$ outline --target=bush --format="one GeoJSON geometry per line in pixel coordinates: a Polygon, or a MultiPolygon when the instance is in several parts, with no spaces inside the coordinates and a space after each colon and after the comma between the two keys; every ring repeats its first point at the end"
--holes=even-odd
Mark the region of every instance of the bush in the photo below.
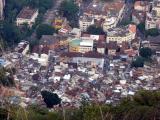
{"type": "Polygon", "coordinates": [[[52,93],[48,91],[42,91],[41,93],[45,103],[46,103],[46,104],[48,108],[52,108],[53,106],[61,103],[61,99],[59,98],[57,94],[52,93]]]}
{"type": "Polygon", "coordinates": [[[142,57],[146,58],[150,58],[152,55],[152,50],[151,49],[147,47],[144,47],[140,49],[139,53],[142,57]]]}
{"type": "Polygon", "coordinates": [[[54,35],[52,34],[56,31],[55,30],[52,26],[45,24],[41,24],[37,27],[36,32],[37,37],[39,40],[42,36],[43,35],[54,35]]]}
{"type": "Polygon", "coordinates": [[[104,35],[105,34],[103,30],[104,29],[100,27],[95,25],[92,25],[87,28],[87,33],[95,35],[104,35]]]}
{"type": "Polygon", "coordinates": [[[136,60],[132,61],[131,66],[132,67],[134,67],[138,68],[139,67],[143,67],[144,65],[144,58],[141,57],[137,57],[136,60]]]}
{"type": "Polygon", "coordinates": [[[149,29],[147,32],[147,35],[152,36],[158,36],[159,34],[159,32],[157,28],[151,28],[153,29],[149,29]]]}

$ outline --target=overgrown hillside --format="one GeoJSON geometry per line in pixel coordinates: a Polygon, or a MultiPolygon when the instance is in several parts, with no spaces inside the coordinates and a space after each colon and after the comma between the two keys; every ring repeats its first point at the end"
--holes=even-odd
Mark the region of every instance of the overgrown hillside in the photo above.
{"type": "Polygon", "coordinates": [[[90,105],[85,101],[84,101],[82,106],[78,109],[67,108],[65,109],[53,110],[52,112],[45,108],[40,108],[37,106],[31,106],[25,109],[23,109],[19,107],[11,106],[13,107],[7,107],[7,109],[2,109],[1,107],[0,114],[0,120],[51,120],[159,120],[160,118],[160,91],[139,91],[133,98],[129,98],[122,100],[120,104],[116,106],[106,105],[100,105],[94,104],[90,105]]]}

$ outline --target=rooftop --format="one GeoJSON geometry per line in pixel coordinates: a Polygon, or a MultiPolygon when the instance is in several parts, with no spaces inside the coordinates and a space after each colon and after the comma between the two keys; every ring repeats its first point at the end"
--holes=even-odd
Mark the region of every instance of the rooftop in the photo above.
{"type": "Polygon", "coordinates": [[[107,35],[107,36],[111,37],[112,36],[117,36],[115,37],[121,36],[119,37],[125,36],[130,33],[136,33],[136,26],[131,24],[130,25],[118,27],[112,28],[108,30],[107,35]]]}
{"type": "Polygon", "coordinates": [[[87,40],[82,38],[83,39],[76,38],[74,39],[70,42],[71,45],[76,46],[93,46],[93,40],[92,39],[88,40],[87,38],[87,40]]]}
{"type": "Polygon", "coordinates": [[[104,58],[104,55],[100,53],[94,52],[81,53],[71,52],[67,52],[65,53],[64,53],[60,56],[63,57],[70,57],[68,58],[77,57],[81,57],[94,58],[104,58]]]}
{"type": "Polygon", "coordinates": [[[27,19],[31,19],[33,15],[34,15],[36,11],[37,11],[39,10],[28,7],[26,7],[22,9],[18,15],[17,18],[27,19]]]}
{"type": "Polygon", "coordinates": [[[101,14],[106,15],[117,15],[117,12],[119,12],[123,6],[124,5],[124,1],[120,0],[116,0],[118,1],[107,2],[103,3],[104,2],[94,2],[90,3],[86,9],[84,10],[86,14],[90,14],[101,15],[101,14]]]}
{"type": "Polygon", "coordinates": [[[92,22],[93,20],[93,18],[91,17],[85,16],[81,16],[80,19],[81,21],[86,22],[92,22]]]}
{"type": "Polygon", "coordinates": [[[149,2],[147,1],[136,1],[134,5],[135,7],[139,6],[143,6],[141,7],[149,5],[149,2]]]}

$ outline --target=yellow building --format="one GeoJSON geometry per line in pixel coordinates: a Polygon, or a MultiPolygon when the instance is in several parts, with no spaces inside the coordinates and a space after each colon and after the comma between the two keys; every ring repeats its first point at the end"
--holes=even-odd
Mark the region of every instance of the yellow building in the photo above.
{"type": "Polygon", "coordinates": [[[85,53],[91,51],[93,51],[93,40],[87,40],[77,39],[73,39],[69,44],[69,52],[76,52],[85,53]]]}
{"type": "Polygon", "coordinates": [[[64,24],[68,23],[67,22],[66,18],[62,17],[56,17],[53,22],[53,27],[54,25],[55,29],[59,29],[58,30],[62,28],[64,24]]]}
{"type": "Polygon", "coordinates": [[[72,52],[79,52],[79,47],[81,40],[80,39],[76,39],[72,41],[69,43],[69,51],[72,52]]]}
{"type": "Polygon", "coordinates": [[[55,29],[61,29],[62,28],[63,20],[58,18],[55,18],[54,25],[55,29]]]}

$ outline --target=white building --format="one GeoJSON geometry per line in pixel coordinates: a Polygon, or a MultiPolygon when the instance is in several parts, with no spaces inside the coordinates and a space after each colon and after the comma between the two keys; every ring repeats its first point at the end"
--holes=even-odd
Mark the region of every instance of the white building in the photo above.
{"type": "Polygon", "coordinates": [[[81,36],[81,29],[77,28],[73,28],[71,32],[69,33],[72,35],[78,38],[81,36]]]}
{"type": "Polygon", "coordinates": [[[111,4],[107,3],[105,7],[106,8],[104,8],[107,13],[107,16],[103,25],[103,29],[106,33],[108,29],[112,28],[117,26],[118,22],[122,20],[124,11],[125,11],[125,5],[124,1],[116,1],[118,2],[109,3],[111,4]]]}
{"type": "Polygon", "coordinates": [[[151,12],[147,12],[146,16],[145,27],[146,30],[154,28],[156,28],[160,29],[160,0],[154,0],[152,4],[152,8],[151,12]]]}
{"type": "Polygon", "coordinates": [[[149,11],[150,5],[149,7],[149,2],[147,1],[136,1],[134,5],[134,10],[146,12],[149,11]]]}
{"type": "Polygon", "coordinates": [[[82,16],[81,16],[79,20],[79,26],[81,30],[82,31],[86,31],[89,26],[94,24],[94,19],[92,17],[82,16]]]}
{"type": "Polygon", "coordinates": [[[72,61],[73,63],[77,63],[78,60],[80,63],[91,63],[92,66],[97,66],[103,69],[104,63],[104,58],[92,57],[93,56],[88,57],[82,56],[84,57],[74,57],[72,61]]]}
{"type": "Polygon", "coordinates": [[[118,22],[116,17],[113,17],[106,19],[104,23],[103,24],[103,29],[105,32],[109,29],[115,27],[116,27],[117,23],[118,22]]]}
{"type": "Polygon", "coordinates": [[[93,40],[82,40],[84,41],[80,42],[79,51],[80,53],[84,53],[89,51],[93,51],[93,40]]]}
{"type": "Polygon", "coordinates": [[[103,54],[105,54],[106,48],[106,44],[103,42],[97,42],[96,47],[97,45],[97,52],[103,54]]]}
{"type": "Polygon", "coordinates": [[[39,63],[43,66],[47,66],[48,64],[48,60],[49,56],[48,55],[43,53],[43,54],[40,55],[36,53],[34,53],[29,57],[32,58],[34,60],[38,60],[38,64],[39,63]]]}
{"type": "Polygon", "coordinates": [[[94,1],[90,4],[89,4],[87,8],[84,8],[84,15],[87,16],[91,17],[97,20],[99,20],[103,19],[105,21],[102,24],[104,31],[108,31],[106,30],[110,28],[116,27],[117,23],[123,18],[123,14],[125,9],[125,4],[123,0],[117,0],[119,1],[107,2],[106,3],[100,2],[96,2],[94,1]]]}
{"type": "Polygon", "coordinates": [[[87,64],[92,66],[95,67],[97,66],[103,69],[105,61],[104,57],[105,59],[105,56],[104,55],[96,52],[79,53],[67,52],[69,53],[65,53],[61,54],[61,57],[68,58],[70,59],[70,62],[75,63],[79,64],[77,63],[87,64]]]}
{"type": "Polygon", "coordinates": [[[119,27],[113,28],[108,30],[106,40],[107,44],[108,43],[111,41],[116,41],[116,42],[121,44],[123,42],[131,42],[134,38],[135,40],[136,34],[136,26],[135,25],[131,25],[130,23],[130,25],[123,27],[119,27]]]}
{"type": "Polygon", "coordinates": [[[150,13],[147,13],[146,15],[145,28],[146,30],[154,28],[155,28],[159,27],[157,26],[159,21],[160,21],[159,19],[152,17],[154,16],[150,13]]]}
{"type": "Polygon", "coordinates": [[[28,7],[26,7],[22,9],[18,15],[16,21],[17,26],[22,25],[26,23],[31,27],[35,22],[36,19],[38,15],[38,10],[37,9],[33,9],[28,7]]]}

